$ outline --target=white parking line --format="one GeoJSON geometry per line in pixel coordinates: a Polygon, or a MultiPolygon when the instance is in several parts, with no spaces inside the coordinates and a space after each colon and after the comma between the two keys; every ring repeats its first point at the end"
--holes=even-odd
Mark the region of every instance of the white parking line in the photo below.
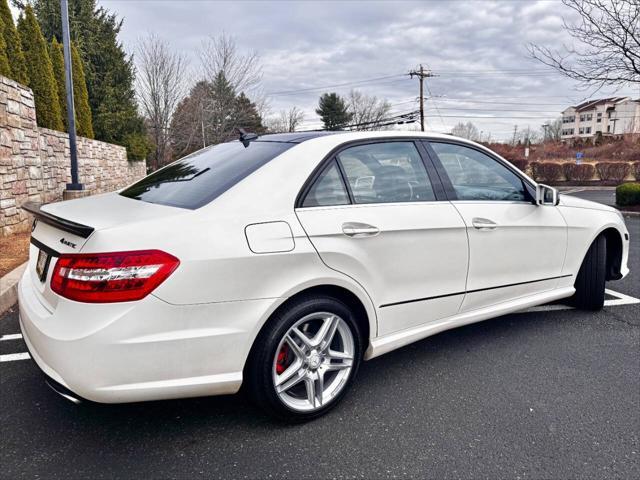
{"type": "Polygon", "coordinates": [[[29,353],[25,352],[21,353],[16,353],[12,354],[0,355],[0,362],[6,362],[29,359],[30,357],[29,353]]]}
{"type": "Polygon", "coordinates": [[[20,334],[7,334],[9,335],[4,335],[0,336],[0,341],[16,340],[21,339],[22,339],[22,335],[20,334]]]}
{"type": "MultiPolygon", "coordinates": [[[[627,305],[640,303],[640,299],[629,296],[625,294],[608,289],[606,289],[605,293],[610,296],[617,297],[614,299],[605,300],[604,306],[606,307],[627,305]]],[[[552,311],[572,310],[574,307],[568,305],[556,304],[532,307],[515,313],[526,313],[552,311]]],[[[25,352],[21,353],[0,355],[0,362],[8,362],[12,361],[25,360],[30,358],[29,353],[25,352]]],[[[23,339],[21,334],[9,334],[7,335],[0,336],[0,341],[23,339]]]]}
{"type": "Polygon", "coordinates": [[[622,305],[635,304],[640,303],[640,299],[635,298],[612,290],[606,289],[605,292],[610,295],[618,298],[614,300],[605,300],[605,306],[615,306],[622,305]]]}
{"type": "MultiPolygon", "coordinates": [[[[604,305],[606,307],[627,305],[640,303],[640,299],[635,298],[609,289],[605,289],[605,293],[610,296],[617,297],[614,299],[605,300],[604,305]]],[[[545,305],[533,307],[517,312],[518,313],[526,313],[537,312],[552,311],[571,310],[575,308],[569,305],[557,304],[550,305],[545,305]]]]}

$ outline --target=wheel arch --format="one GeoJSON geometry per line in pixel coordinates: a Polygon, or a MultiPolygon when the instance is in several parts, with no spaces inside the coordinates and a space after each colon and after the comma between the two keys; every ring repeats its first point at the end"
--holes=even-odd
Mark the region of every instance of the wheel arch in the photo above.
{"type": "Polygon", "coordinates": [[[601,231],[598,236],[603,235],[606,239],[606,280],[617,280],[623,277],[621,272],[623,253],[623,242],[622,233],[617,229],[613,227],[608,227],[601,231]]]}
{"type": "Polygon", "coordinates": [[[288,296],[284,297],[270,309],[266,318],[261,324],[255,333],[245,363],[245,369],[249,362],[255,347],[262,333],[279,311],[285,308],[293,302],[302,297],[314,295],[331,297],[341,301],[347,305],[354,313],[355,318],[361,330],[361,335],[365,353],[370,346],[370,342],[373,336],[377,335],[377,319],[373,305],[366,293],[341,285],[336,282],[331,283],[321,283],[302,287],[288,296]]]}
{"type": "Polygon", "coordinates": [[[616,280],[623,277],[622,270],[623,257],[624,253],[623,238],[625,234],[616,224],[609,224],[603,226],[595,232],[589,242],[587,243],[586,248],[582,256],[582,260],[578,266],[582,265],[591,245],[601,236],[604,236],[606,240],[606,280],[616,280]]]}

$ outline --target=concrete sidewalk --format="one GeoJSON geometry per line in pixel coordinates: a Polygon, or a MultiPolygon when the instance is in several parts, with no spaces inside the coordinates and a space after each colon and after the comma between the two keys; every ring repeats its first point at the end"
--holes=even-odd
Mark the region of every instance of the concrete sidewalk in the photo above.
{"type": "Polygon", "coordinates": [[[2,314],[17,302],[17,289],[18,283],[22,275],[28,264],[27,261],[4,276],[0,278],[0,314],[2,314]]]}

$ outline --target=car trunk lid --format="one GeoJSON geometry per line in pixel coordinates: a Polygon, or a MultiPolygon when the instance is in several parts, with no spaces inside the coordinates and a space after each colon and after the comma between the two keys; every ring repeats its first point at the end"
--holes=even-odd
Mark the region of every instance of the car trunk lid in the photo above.
{"type": "MultiPolygon", "coordinates": [[[[116,193],[109,193],[79,199],[44,205],[28,202],[22,207],[34,215],[35,221],[32,230],[28,269],[31,275],[31,279],[38,298],[48,311],[53,311],[57,304],[58,297],[50,288],[51,276],[57,257],[64,253],[80,253],[90,237],[98,235],[100,231],[115,227],[177,215],[191,213],[189,210],[144,202],[124,197],[116,193]]],[[[113,250],[120,250],[116,244],[113,250]]]]}

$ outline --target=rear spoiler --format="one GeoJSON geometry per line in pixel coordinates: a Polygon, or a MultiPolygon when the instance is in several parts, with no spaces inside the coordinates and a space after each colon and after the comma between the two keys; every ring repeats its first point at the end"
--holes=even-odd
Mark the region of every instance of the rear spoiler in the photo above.
{"type": "Polygon", "coordinates": [[[93,233],[94,228],[89,226],[74,222],[43,211],[41,208],[44,204],[31,201],[27,201],[22,206],[23,209],[34,215],[36,219],[59,229],[79,236],[83,238],[88,238],[93,233]]]}

